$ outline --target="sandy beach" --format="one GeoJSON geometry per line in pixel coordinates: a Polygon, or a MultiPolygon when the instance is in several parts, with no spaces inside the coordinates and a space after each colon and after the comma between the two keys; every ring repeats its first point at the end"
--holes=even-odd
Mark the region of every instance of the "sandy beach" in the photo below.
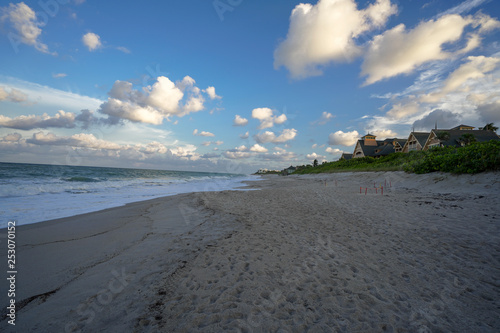
{"type": "MultiPolygon", "coordinates": [[[[13,332],[318,332],[498,332],[500,328],[500,173],[459,176],[439,173],[416,175],[399,172],[311,174],[307,176],[265,176],[263,181],[248,183],[247,191],[202,192],[166,197],[74,217],[17,227],[16,232],[17,273],[16,278],[16,326],[8,325],[7,308],[8,283],[4,281],[0,287],[3,309],[0,331],[13,332]]],[[[6,229],[0,232],[3,259],[7,262],[6,229]]]]}

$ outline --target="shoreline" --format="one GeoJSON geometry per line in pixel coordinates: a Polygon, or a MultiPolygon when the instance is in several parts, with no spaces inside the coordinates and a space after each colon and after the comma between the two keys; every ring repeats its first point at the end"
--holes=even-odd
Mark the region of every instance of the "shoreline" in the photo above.
{"type": "MultiPolygon", "coordinates": [[[[256,182],[247,182],[245,189],[261,189],[257,191],[236,190],[182,194],[138,202],[72,217],[25,225],[17,227],[18,303],[16,329],[46,331],[87,332],[106,329],[153,332],[159,330],[193,331],[250,330],[315,330],[424,331],[465,329],[492,332],[500,328],[500,321],[495,314],[500,304],[500,208],[499,173],[457,176],[445,174],[411,175],[395,172],[306,175],[281,177],[270,175],[256,182]],[[393,185],[382,194],[359,194],[359,188],[385,182],[393,185]]],[[[0,285],[2,301],[5,305],[7,284],[0,285]]],[[[7,319],[0,323],[8,332],[7,319]]]]}
{"type": "MultiPolygon", "coordinates": [[[[59,202],[56,210],[51,206],[48,213],[43,211],[41,216],[45,217],[48,215],[51,217],[40,220],[40,215],[34,222],[29,222],[23,221],[19,224],[21,219],[17,216],[17,211],[21,210],[19,206],[14,205],[14,210],[5,209],[5,216],[11,215],[8,221],[16,221],[17,226],[30,225],[68,218],[109,209],[124,207],[128,205],[177,195],[209,191],[238,190],[245,190],[245,181],[258,181],[258,179],[254,180],[249,180],[250,177],[257,177],[250,175],[241,176],[237,181],[231,180],[234,183],[220,183],[220,179],[198,180],[181,184],[173,184],[173,187],[165,186],[164,193],[160,194],[155,192],[147,195],[141,192],[133,198],[115,198],[111,199],[111,196],[102,200],[95,206],[90,206],[86,204],[84,208],[78,207],[77,199],[85,201],[88,197],[73,197],[69,203],[71,205],[77,205],[72,207],[74,212],[71,213],[60,209],[64,208],[59,202]],[[18,217],[11,217],[13,215],[18,217]]],[[[30,205],[28,200],[45,200],[41,198],[34,197],[22,197],[21,200],[26,205],[30,205]]],[[[41,206],[34,205],[24,218],[32,217],[32,209],[43,209],[41,206]]],[[[4,224],[0,222],[0,230],[7,228],[6,220],[4,224]]],[[[15,197],[7,197],[7,208],[9,204],[15,197]]]]}

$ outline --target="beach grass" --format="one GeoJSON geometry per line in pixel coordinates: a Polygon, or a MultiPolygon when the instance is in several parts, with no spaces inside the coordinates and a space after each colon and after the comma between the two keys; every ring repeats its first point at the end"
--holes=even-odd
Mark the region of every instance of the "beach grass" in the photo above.
{"type": "Polygon", "coordinates": [[[425,151],[414,151],[407,153],[395,153],[379,158],[367,157],[350,159],[324,163],[315,167],[310,165],[299,167],[295,174],[307,174],[341,172],[352,171],[402,171],[413,173],[421,174],[438,171],[461,174],[466,173],[473,174],[487,171],[500,170],[500,141],[492,141],[486,142],[475,143],[462,147],[438,147],[425,151]]]}

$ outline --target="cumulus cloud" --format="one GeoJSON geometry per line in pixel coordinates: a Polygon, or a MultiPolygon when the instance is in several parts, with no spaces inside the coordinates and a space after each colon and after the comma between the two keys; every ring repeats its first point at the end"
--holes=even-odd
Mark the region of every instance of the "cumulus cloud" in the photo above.
{"type": "Polygon", "coordinates": [[[175,83],[165,76],[159,76],[154,84],[151,86],[144,87],[140,90],[134,89],[131,82],[117,80],[109,92],[109,97],[107,101],[100,106],[99,112],[120,119],[126,119],[135,122],[140,122],[153,124],[157,125],[162,123],[164,119],[173,116],[181,117],[185,115],[203,110],[205,101],[199,88],[195,86],[195,80],[188,76],[175,83]]]}
{"type": "Polygon", "coordinates": [[[341,131],[337,131],[337,132],[329,134],[329,145],[337,145],[350,146],[355,145],[360,136],[358,132],[357,131],[345,132],[341,131]]]}
{"type": "Polygon", "coordinates": [[[22,43],[27,45],[34,46],[39,51],[44,53],[56,55],[48,50],[48,46],[40,41],[39,38],[42,32],[41,28],[44,24],[36,19],[36,13],[28,6],[23,2],[16,4],[10,3],[8,7],[0,8],[0,13],[4,14],[0,18],[0,22],[10,22],[14,31],[9,33],[8,37],[12,45],[17,53],[17,46],[22,43]]]}
{"type": "Polygon", "coordinates": [[[440,109],[436,109],[430,113],[419,120],[415,121],[412,127],[417,131],[429,131],[435,128],[436,124],[440,128],[450,128],[455,126],[460,122],[460,117],[456,114],[452,112],[440,109]]]}
{"type": "Polygon", "coordinates": [[[215,134],[205,131],[203,131],[199,132],[198,129],[196,129],[193,131],[193,135],[198,136],[210,137],[214,137],[215,135],[215,134]]]}
{"type": "Polygon", "coordinates": [[[328,147],[324,150],[328,153],[332,155],[340,155],[344,152],[343,151],[337,148],[334,148],[328,147]]]}
{"type": "Polygon", "coordinates": [[[388,0],[378,0],[364,9],[358,10],[355,0],[320,0],[315,6],[304,2],[296,6],[291,13],[289,30],[286,39],[279,44],[274,53],[274,66],[277,70],[281,65],[286,67],[294,79],[323,74],[321,68],[332,62],[346,62],[351,61],[359,55],[361,51],[355,40],[361,34],[383,26],[389,17],[397,12],[397,7],[388,0]]]}
{"type": "Polygon", "coordinates": [[[276,146],[275,151],[275,152],[271,153],[267,153],[259,155],[259,158],[264,160],[271,161],[282,161],[280,162],[289,161],[294,159],[298,156],[293,152],[290,152],[276,146]]]}
{"type": "Polygon", "coordinates": [[[238,115],[235,115],[235,117],[233,121],[233,126],[244,126],[248,124],[248,119],[242,117],[238,115]]]}
{"type": "Polygon", "coordinates": [[[203,146],[218,145],[222,145],[223,143],[223,141],[206,141],[202,143],[203,146]]]}
{"type": "Polygon", "coordinates": [[[274,115],[274,111],[272,109],[268,108],[256,108],[252,110],[252,118],[257,119],[260,121],[260,125],[259,125],[258,129],[263,129],[272,127],[276,124],[282,124],[286,122],[287,118],[285,114],[282,114],[279,116],[274,115]]]}
{"type": "Polygon", "coordinates": [[[102,42],[101,44],[100,36],[94,33],[90,32],[82,36],[82,41],[85,46],[90,50],[88,51],[94,51],[99,48],[102,47],[102,42]]]}
{"type": "Polygon", "coordinates": [[[208,88],[203,91],[213,100],[216,99],[221,99],[222,97],[217,95],[215,91],[215,87],[211,86],[208,87],[208,88]]]}
{"type": "Polygon", "coordinates": [[[310,154],[305,155],[307,156],[305,157],[310,160],[316,160],[314,159],[322,161],[326,160],[326,156],[320,155],[314,152],[310,154]]]}
{"type": "Polygon", "coordinates": [[[388,138],[395,138],[397,137],[397,133],[392,130],[388,129],[371,129],[367,131],[370,132],[368,133],[375,135],[377,138],[377,140],[382,140],[388,138]]]}
{"type": "Polygon", "coordinates": [[[250,149],[250,151],[259,153],[263,153],[268,152],[268,151],[269,150],[264,147],[258,144],[254,144],[250,149]]]}
{"type": "Polygon", "coordinates": [[[292,140],[296,137],[297,133],[297,130],[293,129],[284,129],[280,135],[276,137],[276,134],[270,131],[266,131],[263,133],[258,134],[254,136],[254,137],[257,142],[262,144],[267,143],[276,143],[274,144],[283,143],[292,140]]]}
{"type": "Polygon", "coordinates": [[[248,131],[245,133],[240,135],[240,138],[243,139],[248,139],[249,137],[249,133],[248,131]]]}
{"type": "Polygon", "coordinates": [[[24,93],[21,91],[14,88],[11,88],[9,92],[4,88],[5,87],[0,86],[0,101],[8,101],[16,103],[19,103],[24,102],[28,100],[28,96],[24,93]]]}
{"type": "Polygon", "coordinates": [[[241,146],[223,152],[223,156],[224,156],[229,159],[245,159],[250,157],[253,156],[253,155],[245,145],[241,145],[241,146]]]}
{"type": "Polygon", "coordinates": [[[499,124],[500,122],[500,100],[498,100],[492,103],[482,104],[477,107],[477,111],[484,123],[492,123],[499,124]]]}
{"type": "Polygon", "coordinates": [[[455,14],[449,14],[436,19],[422,22],[412,30],[407,30],[403,23],[373,38],[371,42],[362,65],[362,75],[367,77],[365,84],[371,84],[383,79],[413,72],[419,66],[430,61],[447,59],[459,54],[464,53],[480,46],[480,35],[500,26],[500,22],[486,15],[481,14],[465,17],[455,14]],[[457,46],[460,41],[463,41],[468,38],[467,44],[457,51],[444,50],[451,45],[457,46]],[[464,37],[466,26],[476,30],[466,35],[469,37],[464,37]]]}
{"type": "Polygon", "coordinates": [[[32,138],[26,140],[27,143],[38,145],[54,145],[59,146],[80,147],[94,149],[99,149],[116,150],[120,149],[120,145],[108,141],[97,139],[94,135],[90,134],[81,133],[70,136],[58,136],[52,133],[37,132],[39,133],[33,133],[32,138]]]}
{"type": "Polygon", "coordinates": [[[24,130],[29,130],[37,128],[47,128],[51,127],[64,128],[75,128],[75,114],[61,110],[53,117],[46,114],[41,115],[31,115],[25,116],[23,115],[15,118],[11,118],[1,115],[0,116],[0,127],[10,128],[24,130]]]}

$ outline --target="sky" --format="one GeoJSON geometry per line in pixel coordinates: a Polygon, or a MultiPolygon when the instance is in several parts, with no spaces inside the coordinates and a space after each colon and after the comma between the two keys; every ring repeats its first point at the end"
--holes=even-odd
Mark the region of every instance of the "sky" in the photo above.
{"type": "Polygon", "coordinates": [[[357,139],[369,132],[379,138],[407,138],[411,131],[428,131],[435,127],[448,128],[463,124],[480,127],[488,123],[500,124],[500,3],[495,0],[323,0],[308,2],[288,0],[204,0],[136,1],[39,0],[19,2],[2,2],[0,6],[0,162],[9,162],[164,169],[170,170],[251,173],[261,168],[282,169],[290,166],[337,160],[343,152],[352,152],[357,139]]]}

